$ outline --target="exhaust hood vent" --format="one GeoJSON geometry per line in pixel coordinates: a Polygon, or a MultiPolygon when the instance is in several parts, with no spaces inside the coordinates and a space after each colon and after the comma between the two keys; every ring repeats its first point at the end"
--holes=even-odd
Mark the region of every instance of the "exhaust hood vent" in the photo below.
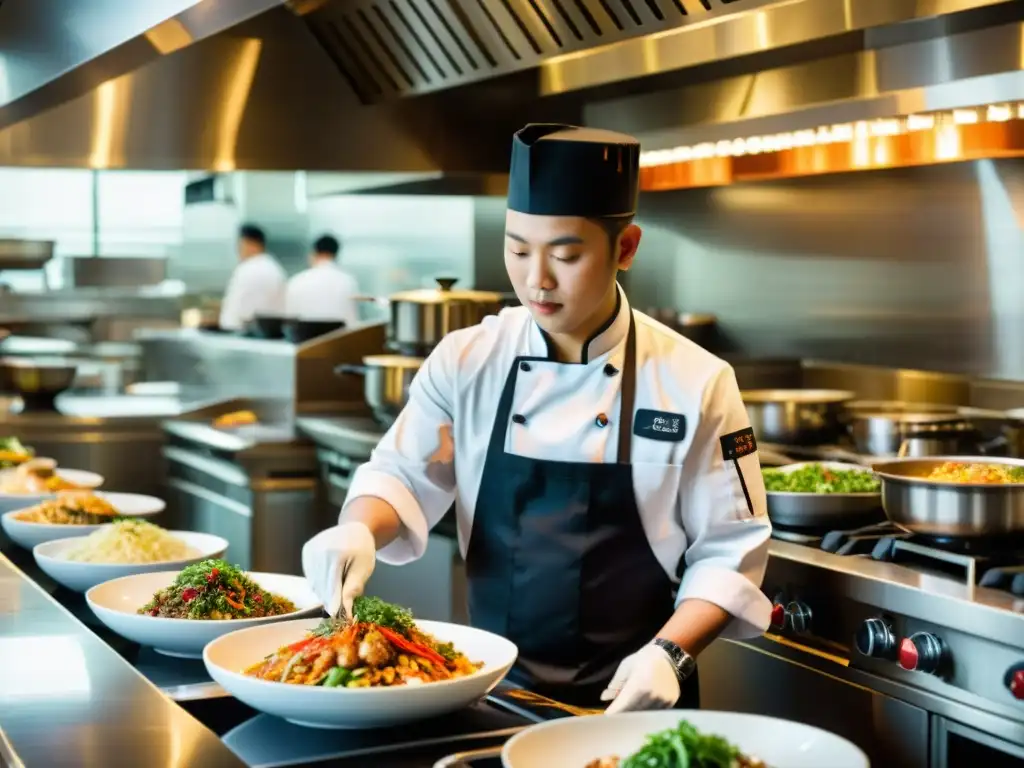
{"type": "Polygon", "coordinates": [[[301,2],[292,3],[364,104],[407,95],[433,91],[537,66],[552,58],[689,24],[719,12],[735,12],[762,4],[764,0],[356,0],[309,3],[306,10],[301,2]]]}

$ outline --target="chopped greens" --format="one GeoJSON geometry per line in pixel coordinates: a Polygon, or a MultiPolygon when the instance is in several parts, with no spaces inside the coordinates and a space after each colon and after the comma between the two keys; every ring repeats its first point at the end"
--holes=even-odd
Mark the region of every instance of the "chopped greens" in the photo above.
{"type": "Polygon", "coordinates": [[[8,437],[4,438],[0,437],[0,469],[5,469],[16,466],[33,457],[34,451],[22,444],[18,438],[14,437],[8,437]]]}
{"type": "Polygon", "coordinates": [[[410,631],[414,626],[413,614],[409,610],[382,600],[376,597],[360,596],[355,599],[353,606],[353,613],[356,621],[374,624],[390,629],[404,636],[408,637],[410,631]]]}
{"type": "Polygon", "coordinates": [[[721,737],[702,733],[687,721],[683,720],[675,727],[648,736],[644,745],[636,752],[622,760],[620,768],[732,768],[742,756],[737,748],[721,737]]]}
{"type": "Polygon", "coordinates": [[[762,468],[765,487],[768,492],[813,493],[821,494],[842,493],[878,493],[880,489],[880,480],[869,470],[852,469],[848,470],[831,469],[818,463],[812,463],[791,472],[785,472],[775,468],[762,468]]]}

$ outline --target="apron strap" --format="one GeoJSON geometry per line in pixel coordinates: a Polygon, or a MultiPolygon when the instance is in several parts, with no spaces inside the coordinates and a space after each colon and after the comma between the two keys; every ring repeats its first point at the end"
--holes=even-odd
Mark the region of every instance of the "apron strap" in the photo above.
{"type": "Polygon", "coordinates": [[[636,342],[635,319],[632,309],[630,309],[630,320],[626,343],[623,367],[623,376],[620,393],[620,419],[618,440],[617,463],[627,465],[631,463],[631,441],[634,416],[636,373],[636,342]]]}

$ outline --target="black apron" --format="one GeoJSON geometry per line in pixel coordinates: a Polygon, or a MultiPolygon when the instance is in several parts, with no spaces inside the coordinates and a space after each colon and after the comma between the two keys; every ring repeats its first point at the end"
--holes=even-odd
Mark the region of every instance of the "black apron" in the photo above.
{"type": "MultiPolygon", "coordinates": [[[[576,706],[602,707],[599,698],[623,658],[650,642],[674,612],[675,586],[655,557],[643,529],[635,497],[630,459],[636,378],[636,334],[631,311],[620,390],[620,422],[617,426],[595,413],[595,428],[618,428],[618,452],[616,464],[566,462],[530,459],[504,452],[508,428],[525,428],[523,417],[511,414],[517,376],[530,362],[547,358],[519,357],[513,363],[501,395],[485,461],[467,554],[470,621],[475,626],[506,637],[518,645],[519,658],[508,679],[533,691],[576,706]]],[[[699,707],[697,675],[686,680],[677,707],[699,707]]],[[[612,366],[604,367],[607,376],[620,375],[612,366]]]]}

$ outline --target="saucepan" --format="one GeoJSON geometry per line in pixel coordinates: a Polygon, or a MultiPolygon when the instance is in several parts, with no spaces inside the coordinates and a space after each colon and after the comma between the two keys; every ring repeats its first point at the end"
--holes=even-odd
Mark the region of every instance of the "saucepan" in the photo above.
{"type": "MultiPolygon", "coordinates": [[[[583,768],[616,764],[612,760],[635,756],[654,733],[677,731],[676,747],[688,752],[686,745],[693,729],[702,734],[713,734],[732,744],[754,764],[782,768],[869,768],[869,760],[862,750],[842,737],[806,724],[758,715],[732,712],[680,709],[562,718],[527,727],[514,735],[502,747],[483,749],[452,755],[437,762],[433,768],[467,768],[477,761],[500,757],[504,768],[583,768]]],[[[660,765],[656,757],[641,764],[660,765]]]]}
{"type": "Polygon", "coordinates": [[[810,389],[763,389],[742,391],[742,398],[757,439],[762,442],[784,445],[801,445],[824,444],[837,439],[843,430],[840,418],[844,404],[854,399],[854,393],[842,390],[810,389]]]}
{"type": "Polygon", "coordinates": [[[352,364],[341,364],[334,369],[337,375],[361,375],[364,379],[364,396],[375,417],[384,424],[390,426],[404,407],[408,399],[409,388],[416,374],[424,362],[423,358],[412,357],[400,355],[374,355],[363,358],[362,365],[352,364]]]}
{"type": "Polygon", "coordinates": [[[964,483],[942,480],[929,480],[929,475],[938,467],[946,463],[994,465],[1010,468],[1024,468],[1024,460],[1011,458],[987,456],[938,456],[926,458],[902,458],[874,464],[873,469],[882,482],[882,504],[888,518],[899,527],[912,533],[933,537],[974,539],[1018,536],[1024,533],[1024,483],[964,483]]]}

